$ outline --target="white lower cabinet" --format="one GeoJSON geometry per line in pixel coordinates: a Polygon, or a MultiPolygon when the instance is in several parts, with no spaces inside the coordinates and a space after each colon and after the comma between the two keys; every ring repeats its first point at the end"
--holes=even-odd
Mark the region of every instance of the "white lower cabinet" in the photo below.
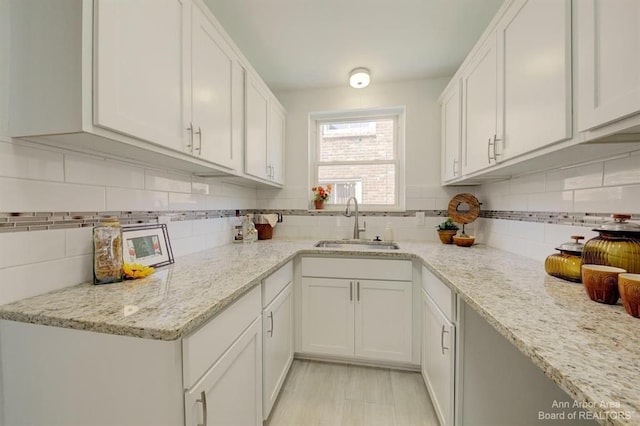
{"type": "Polygon", "coordinates": [[[302,293],[301,325],[302,349],[304,353],[376,360],[403,362],[412,362],[412,266],[410,261],[399,261],[360,259],[303,258],[301,287],[302,293]]]}
{"type": "Polygon", "coordinates": [[[261,311],[262,291],[259,285],[194,333],[183,339],[183,383],[186,390],[184,397],[185,405],[185,426],[192,426],[212,424],[221,425],[262,425],[262,320],[261,311]]]}
{"type": "Polygon", "coordinates": [[[262,361],[261,330],[261,321],[259,317],[252,324],[211,368],[198,383],[185,393],[185,422],[186,426],[207,425],[262,425],[261,393],[262,361]]]}
{"type": "Polygon", "coordinates": [[[455,301],[452,291],[434,275],[423,266],[422,275],[422,350],[421,363],[422,373],[435,410],[441,425],[445,426],[454,425],[454,395],[456,348],[456,329],[453,316],[455,312],[455,301]]]}
{"type": "Polygon", "coordinates": [[[453,425],[453,405],[455,350],[455,326],[442,312],[431,298],[423,290],[422,297],[422,324],[423,328],[422,343],[422,373],[436,412],[440,421],[441,425],[453,425]]]}
{"type": "Polygon", "coordinates": [[[0,346],[1,376],[3,395],[0,423],[6,425],[152,425],[165,426],[188,425],[262,425],[262,344],[261,289],[258,285],[193,333],[180,340],[165,341],[108,334],[3,320],[0,324],[2,342],[0,346]]]}
{"type": "Polygon", "coordinates": [[[264,421],[268,418],[289,370],[293,360],[294,348],[293,334],[294,330],[293,313],[293,266],[290,262],[263,282],[264,289],[263,296],[266,305],[263,309],[262,335],[263,339],[263,414],[264,421]],[[267,296],[275,294],[273,298],[267,296]]]}

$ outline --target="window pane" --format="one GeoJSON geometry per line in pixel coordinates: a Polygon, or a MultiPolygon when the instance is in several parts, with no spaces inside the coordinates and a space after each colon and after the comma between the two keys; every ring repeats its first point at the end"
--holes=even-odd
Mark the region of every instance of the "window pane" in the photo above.
{"type": "Polygon", "coordinates": [[[318,170],[318,177],[319,183],[324,185],[331,183],[335,189],[332,193],[330,202],[336,204],[344,204],[350,196],[356,196],[359,203],[376,205],[389,204],[396,204],[395,169],[395,164],[386,164],[382,165],[343,165],[337,166],[319,165],[318,170]]]}
{"type": "Polygon", "coordinates": [[[324,123],[320,125],[319,149],[320,153],[319,161],[357,161],[380,160],[394,160],[394,119],[385,119],[348,122],[324,123]]]}

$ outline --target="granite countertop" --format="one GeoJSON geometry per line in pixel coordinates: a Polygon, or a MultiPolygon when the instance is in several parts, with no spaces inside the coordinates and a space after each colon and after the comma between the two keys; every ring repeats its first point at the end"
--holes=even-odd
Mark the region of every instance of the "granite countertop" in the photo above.
{"type": "Polygon", "coordinates": [[[83,284],[34,297],[0,307],[0,318],[10,320],[161,340],[174,340],[186,336],[255,286],[289,260],[300,254],[332,254],[415,259],[423,263],[550,377],[556,383],[577,401],[586,403],[587,409],[599,415],[600,424],[635,425],[640,417],[640,390],[635,384],[640,383],[640,347],[637,335],[640,320],[629,316],[621,305],[601,305],[588,299],[582,285],[567,282],[545,275],[543,263],[481,245],[468,248],[430,243],[400,243],[401,250],[360,250],[313,247],[313,241],[270,240],[251,244],[229,245],[178,258],[174,265],[158,269],[152,276],[141,280],[99,286],[83,284]],[[609,416],[610,411],[628,413],[631,418],[609,416]]]}

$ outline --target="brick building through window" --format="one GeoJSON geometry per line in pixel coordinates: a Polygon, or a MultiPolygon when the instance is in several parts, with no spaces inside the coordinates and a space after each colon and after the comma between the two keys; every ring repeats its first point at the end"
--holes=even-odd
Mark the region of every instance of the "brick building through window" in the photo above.
{"type": "Polygon", "coordinates": [[[399,112],[383,115],[379,114],[357,118],[339,117],[328,119],[319,119],[315,121],[315,136],[312,146],[312,167],[314,172],[313,181],[321,185],[333,184],[334,189],[328,203],[335,205],[344,205],[350,196],[355,196],[360,205],[387,208],[400,208],[402,204],[399,178],[402,172],[401,152],[398,132],[400,117],[399,112]]]}

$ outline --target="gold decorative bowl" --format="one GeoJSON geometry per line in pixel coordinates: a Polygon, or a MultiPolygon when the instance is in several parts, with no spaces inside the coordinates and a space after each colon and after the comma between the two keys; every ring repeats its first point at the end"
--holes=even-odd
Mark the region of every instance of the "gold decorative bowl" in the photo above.
{"type": "Polygon", "coordinates": [[[630,315],[637,318],[640,318],[640,274],[621,273],[618,277],[618,287],[621,298],[626,311],[630,315]]]}
{"type": "Polygon", "coordinates": [[[619,274],[628,272],[622,268],[593,264],[582,265],[582,281],[586,291],[591,300],[601,303],[610,304],[616,304],[619,298],[618,279],[619,274]]]}
{"type": "Polygon", "coordinates": [[[471,236],[462,235],[458,236],[453,236],[453,242],[458,246],[465,247],[469,247],[474,244],[475,238],[476,237],[471,236]]]}

